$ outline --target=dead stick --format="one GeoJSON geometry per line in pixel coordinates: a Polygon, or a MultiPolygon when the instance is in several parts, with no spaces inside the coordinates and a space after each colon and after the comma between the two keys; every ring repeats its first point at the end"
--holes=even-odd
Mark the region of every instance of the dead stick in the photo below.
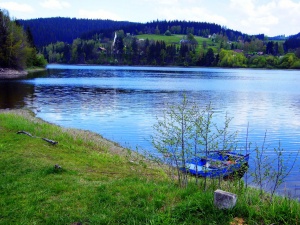
{"type": "Polygon", "coordinates": [[[35,137],[29,133],[25,131],[18,131],[17,134],[25,134],[31,137],[35,137]]]}
{"type": "Polygon", "coordinates": [[[17,134],[25,134],[33,138],[40,138],[45,141],[53,145],[58,144],[58,142],[56,141],[45,138],[39,137],[34,136],[28,132],[24,131],[18,131],[17,134]]]}
{"type": "Polygon", "coordinates": [[[47,142],[53,145],[58,144],[58,142],[56,141],[45,138],[40,138],[47,142]]]}

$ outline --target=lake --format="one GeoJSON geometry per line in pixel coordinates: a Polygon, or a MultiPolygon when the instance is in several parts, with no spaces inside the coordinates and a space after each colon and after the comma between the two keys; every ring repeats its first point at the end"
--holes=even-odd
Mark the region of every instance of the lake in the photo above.
{"type": "MultiPolygon", "coordinates": [[[[91,66],[56,65],[49,65],[46,71],[33,74],[24,79],[12,80],[0,80],[0,108],[28,108],[34,111],[37,116],[45,120],[62,126],[90,130],[131,149],[154,151],[150,141],[150,136],[153,132],[153,126],[169,105],[180,104],[185,93],[189,100],[197,103],[203,109],[210,103],[214,109],[216,123],[222,123],[226,114],[233,118],[229,127],[231,131],[238,131],[238,138],[241,148],[245,145],[248,123],[249,125],[249,133],[248,142],[252,142],[252,148],[262,145],[265,134],[267,134],[266,145],[268,149],[266,154],[273,155],[273,150],[280,143],[285,152],[285,160],[291,154],[295,155],[300,148],[300,70],[223,69],[217,68],[137,67],[91,66]]],[[[300,187],[299,164],[299,159],[283,187],[289,188],[289,194],[296,196],[300,195],[300,189],[297,194],[296,187],[300,187]]],[[[289,166],[292,160],[288,160],[287,165],[289,166]]]]}

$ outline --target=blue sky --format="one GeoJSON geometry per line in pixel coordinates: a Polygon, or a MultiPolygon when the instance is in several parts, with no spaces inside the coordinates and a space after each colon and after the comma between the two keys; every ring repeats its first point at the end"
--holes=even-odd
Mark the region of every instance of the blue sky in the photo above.
{"type": "Polygon", "coordinates": [[[46,17],[67,17],[121,20],[125,21],[140,22],[146,22],[156,20],[172,20],[176,19],[189,21],[210,22],[222,25],[235,30],[250,34],[254,34],[263,33],[269,36],[282,35],[280,34],[290,35],[300,33],[300,0],[25,0],[0,0],[0,8],[8,10],[11,17],[21,19],[26,19],[46,17]]]}

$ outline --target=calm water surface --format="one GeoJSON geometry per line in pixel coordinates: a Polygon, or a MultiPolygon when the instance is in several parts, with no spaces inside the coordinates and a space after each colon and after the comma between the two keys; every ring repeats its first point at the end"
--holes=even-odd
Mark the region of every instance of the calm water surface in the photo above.
{"type": "MultiPolygon", "coordinates": [[[[262,145],[265,133],[267,132],[267,138],[268,154],[272,156],[272,149],[280,144],[287,154],[297,152],[300,148],[300,71],[273,70],[229,69],[197,68],[168,68],[134,67],[77,66],[61,65],[49,65],[48,70],[25,79],[8,81],[0,79],[0,108],[30,108],[42,119],[66,127],[85,129],[96,132],[126,147],[142,149],[153,151],[149,139],[153,131],[152,127],[157,117],[161,117],[168,104],[177,104],[181,102],[184,93],[201,107],[205,108],[210,102],[215,110],[215,119],[218,124],[223,123],[226,112],[233,119],[229,127],[233,131],[239,131],[240,146],[244,146],[247,129],[249,123],[249,141],[253,147],[262,145]]],[[[285,186],[291,189],[293,195],[300,195],[300,191],[296,194],[295,187],[300,185],[300,178],[299,171],[300,159],[288,178],[285,186]]]]}

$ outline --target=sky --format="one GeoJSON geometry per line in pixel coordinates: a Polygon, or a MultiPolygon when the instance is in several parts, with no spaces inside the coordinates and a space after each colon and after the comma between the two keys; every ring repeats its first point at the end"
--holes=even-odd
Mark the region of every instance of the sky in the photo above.
{"type": "Polygon", "coordinates": [[[98,19],[108,19],[120,21],[141,22],[149,22],[155,20],[180,20],[215,23],[226,27],[235,30],[252,35],[262,33],[270,37],[278,35],[284,35],[288,36],[300,33],[300,0],[25,0],[0,0],[0,8],[8,10],[11,18],[22,19],[27,19],[57,17],[83,18],[98,19]]]}

